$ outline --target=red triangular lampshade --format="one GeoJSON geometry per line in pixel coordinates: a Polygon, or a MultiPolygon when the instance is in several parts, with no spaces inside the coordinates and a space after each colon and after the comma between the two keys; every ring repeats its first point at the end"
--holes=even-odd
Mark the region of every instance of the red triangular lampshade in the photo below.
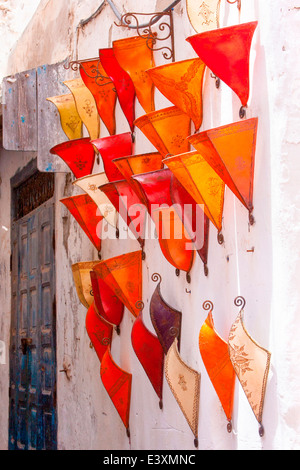
{"type": "Polygon", "coordinates": [[[93,146],[90,141],[90,138],[84,138],[65,142],[57,145],[50,150],[50,153],[57,155],[66,163],[72,172],[76,179],[86,176],[92,173],[95,161],[95,150],[93,146]]]}
{"type": "Polygon", "coordinates": [[[98,357],[100,362],[101,362],[105,353],[107,349],[111,343],[113,331],[113,327],[98,315],[94,303],[93,303],[89,309],[87,313],[86,320],[86,329],[89,337],[98,357]]]}

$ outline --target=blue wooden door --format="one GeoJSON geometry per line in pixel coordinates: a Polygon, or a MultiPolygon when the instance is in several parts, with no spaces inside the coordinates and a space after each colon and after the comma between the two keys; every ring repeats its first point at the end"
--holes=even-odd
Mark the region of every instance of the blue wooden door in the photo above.
{"type": "Polygon", "coordinates": [[[56,352],[55,289],[54,234],[54,205],[53,198],[24,217],[12,224],[12,305],[11,328],[10,361],[10,409],[9,432],[9,450],[55,450],[57,446],[56,389],[56,352]]]}

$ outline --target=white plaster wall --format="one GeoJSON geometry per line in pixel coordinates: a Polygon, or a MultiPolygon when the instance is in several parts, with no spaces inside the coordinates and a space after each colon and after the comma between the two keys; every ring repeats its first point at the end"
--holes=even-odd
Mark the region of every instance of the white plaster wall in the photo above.
{"type": "MultiPolygon", "coordinates": [[[[151,280],[152,273],[158,272],[163,276],[162,293],[166,301],[183,312],[181,358],[202,374],[199,421],[199,450],[220,449],[296,449],[300,448],[299,425],[299,349],[297,340],[299,300],[298,286],[299,270],[299,199],[297,190],[299,169],[298,157],[299,147],[299,74],[295,64],[297,41],[299,37],[299,3],[289,0],[262,1],[254,0],[243,2],[240,17],[236,6],[222,3],[221,26],[256,20],[260,23],[254,37],[251,58],[251,94],[247,117],[259,117],[254,194],[254,214],[257,224],[248,228],[248,213],[230,192],[226,192],[223,229],[226,244],[219,246],[215,228],[211,226],[209,253],[209,278],[204,277],[202,261],[197,257],[192,272],[192,286],[187,286],[184,276],[176,278],[174,270],[163,257],[156,241],[146,242],[147,259],[143,265],[143,282],[146,326],[153,331],[148,312],[148,305],[155,287],[151,280]],[[246,298],[245,321],[248,331],[259,343],[273,352],[263,418],[265,438],[258,437],[258,425],[242,390],[237,381],[233,423],[234,431],[230,436],[226,430],[226,419],[203,365],[198,348],[198,335],[206,316],[201,304],[208,299],[215,303],[214,318],[216,329],[225,339],[239,310],[232,303],[238,294],[246,298]],[[192,290],[191,295],[185,292],[186,286],[192,290]]],[[[133,383],[130,422],[131,442],[127,439],[123,426],[99,379],[99,363],[90,347],[84,325],[86,310],[79,303],[72,280],[71,267],[74,262],[92,260],[95,252],[61,204],[57,202],[57,318],[58,370],[66,357],[70,360],[72,377],[69,382],[63,374],[58,374],[58,393],[59,449],[193,449],[193,436],[166,382],[164,386],[164,409],[160,412],[157,398],[131,346],[130,337],[133,318],[126,310],[121,337],[113,337],[112,355],[119,366],[133,374],[133,383]]],[[[82,1],[42,0],[36,16],[8,61],[9,74],[46,63],[54,63],[68,56],[81,59],[97,56],[98,48],[111,46],[113,40],[135,34],[113,25],[115,18],[108,5],[80,34],[76,51],[76,27],[81,19],[88,17],[100,5],[98,1],[89,2],[88,6],[82,1]]],[[[204,118],[202,130],[238,120],[239,100],[223,82],[219,91],[207,71],[204,88],[204,118]]],[[[187,17],[184,0],[175,10],[176,61],[196,56],[185,38],[194,33],[187,17]]],[[[103,256],[107,258],[138,249],[137,241],[124,241],[103,242],[103,256]]],[[[73,190],[64,175],[57,175],[57,201],[73,190]]],[[[136,153],[153,150],[140,131],[136,129],[136,153]]],[[[115,0],[120,11],[137,11],[136,2],[115,0]]],[[[118,106],[117,111],[117,133],[128,131],[127,124],[118,106]]],[[[156,92],[156,108],[162,108],[171,104],[156,92]]],[[[153,1],[145,0],[138,11],[153,12],[153,1]]],[[[6,335],[9,330],[9,310],[7,306],[2,327],[6,335]]],[[[168,1],[158,1],[156,10],[164,9],[168,1]]],[[[7,300],[10,294],[7,272],[3,271],[7,288],[7,300]]],[[[164,63],[159,52],[154,56],[157,64],[164,63]]],[[[137,103],[137,116],[145,114],[137,103]]],[[[2,431],[0,445],[5,447],[5,439],[2,431]]],[[[102,136],[107,135],[103,125],[102,136]]]]}

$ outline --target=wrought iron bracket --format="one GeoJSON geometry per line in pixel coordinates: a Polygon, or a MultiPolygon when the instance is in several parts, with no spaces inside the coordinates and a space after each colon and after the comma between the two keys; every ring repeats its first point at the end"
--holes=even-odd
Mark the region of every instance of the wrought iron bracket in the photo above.
{"type": "Polygon", "coordinates": [[[105,86],[112,83],[111,79],[109,77],[105,76],[100,72],[99,67],[99,66],[101,62],[99,58],[91,58],[93,59],[81,60],[77,60],[71,61],[63,67],[66,69],[70,69],[74,71],[78,71],[80,67],[84,70],[85,74],[90,78],[94,79],[98,86],[105,86]],[[97,59],[97,65],[93,66],[90,70],[90,72],[87,71],[83,65],[83,63],[96,61],[97,59]]]}
{"type": "Polygon", "coordinates": [[[132,21],[135,21],[135,28],[139,36],[145,39],[148,48],[153,51],[162,51],[163,57],[167,60],[171,60],[175,63],[175,48],[174,31],[173,8],[166,11],[153,13],[132,13],[134,12],[127,13],[122,16],[119,24],[115,23],[116,26],[121,27],[132,27],[132,21]],[[142,16],[146,16],[150,17],[150,20],[146,27],[140,24],[139,17],[142,16]],[[153,31],[153,26],[157,23],[158,25],[158,29],[162,36],[160,36],[157,32],[153,31]],[[165,45],[160,46],[160,42],[168,41],[167,40],[171,41],[170,47],[165,45]]]}

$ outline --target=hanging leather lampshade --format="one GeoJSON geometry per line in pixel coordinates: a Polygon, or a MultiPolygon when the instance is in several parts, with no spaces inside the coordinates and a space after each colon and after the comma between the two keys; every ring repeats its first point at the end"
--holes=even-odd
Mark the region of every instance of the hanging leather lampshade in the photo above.
{"type": "Polygon", "coordinates": [[[256,142],[258,122],[258,118],[253,118],[206,131],[196,134],[188,139],[195,148],[201,154],[229,188],[249,211],[251,213],[253,210],[253,185],[255,160],[256,142]]]}
{"type": "Polygon", "coordinates": [[[129,373],[120,368],[115,362],[112,357],[110,347],[108,347],[102,359],[100,373],[102,382],[127,431],[128,436],[129,434],[129,422],[131,398],[132,374],[129,373]]]}
{"type": "Polygon", "coordinates": [[[202,359],[213,386],[219,398],[228,421],[227,429],[230,433],[232,430],[232,422],[231,424],[234,403],[235,381],[236,376],[230,360],[227,341],[224,340],[219,336],[214,327],[214,323],[212,314],[213,306],[211,302],[207,301],[203,304],[203,308],[210,311],[201,329],[199,337],[199,346],[202,359]]]}
{"type": "Polygon", "coordinates": [[[90,142],[90,138],[84,138],[76,140],[68,141],[57,145],[50,150],[50,153],[57,155],[66,163],[72,172],[76,179],[83,177],[92,173],[95,161],[95,150],[93,146],[90,142]]]}
{"type": "Polygon", "coordinates": [[[108,198],[127,225],[138,241],[142,249],[143,249],[145,242],[146,216],[147,210],[136,193],[126,180],[120,180],[122,181],[117,181],[103,185],[99,188],[108,198]]]}
{"type": "Polygon", "coordinates": [[[237,95],[241,101],[242,106],[247,106],[249,95],[249,87],[250,83],[249,74],[249,66],[250,50],[253,37],[258,21],[251,22],[227,27],[201,33],[187,38],[195,51],[211,71],[232,89],[237,95]]]}
{"type": "Polygon", "coordinates": [[[102,261],[95,266],[94,270],[100,278],[104,281],[135,317],[137,317],[139,313],[139,309],[136,307],[136,303],[142,298],[142,255],[141,251],[136,251],[102,261]]]}
{"type": "Polygon", "coordinates": [[[166,303],[162,296],[160,287],[162,280],[159,274],[156,273],[152,275],[152,279],[154,282],[159,281],[159,282],[152,296],[150,303],[150,315],[152,323],[165,355],[167,354],[169,349],[173,343],[176,337],[178,341],[178,348],[180,348],[181,329],[182,319],[182,312],[178,311],[166,303]]]}
{"type": "Polygon", "coordinates": [[[204,73],[207,66],[200,59],[191,59],[164,65],[147,70],[147,72],[155,85],[164,96],[191,118],[194,123],[196,131],[200,129],[203,118],[203,106],[202,93],[204,73]]]}
{"type": "Polygon", "coordinates": [[[135,88],[137,98],[146,113],[153,111],[155,109],[154,100],[154,88],[153,84],[145,72],[146,70],[155,66],[152,47],[153,47],[153,40],[138,36],[113,41],[113,50],[116,58],[122,69],[126,71],[131,78],[135,88]]]}
{"type": "Polygon", "coordinates": [[[105,137],[91,141],[91,142],[100,154],[101,155],[105,171],[107,177],[110,182],[121,180],[124,178],[121,173],[118,169],[113,162],[114,159],[127,156],[132,155],[133,151],[133,144],[132,137],[131,133],[125,133],[107,137],[105,137]]]}
{"type": "Polygon", "coordinates": [[[249,334],[244,324],[243,318],[245,302],[245,298],[239,297],[235,299],[235,306],[242,306],[237,318],[230,330],[228,343],[230,358],[234,369],[247,398],[253,412],[260,426],[259,432],[261,437],[264,435],[264,428],[262,424],[262,420],[264,401],[271,358],[271,353],[259,345],[249,334]]]}
{"type": "Polygon", "coordinates": [[[167,354],[165,362],[165,372],[166,378],[172,392],[190,427],[194,435],[195,439],[194,441],[195,447],[198,447],[198,433],[199,415],[200,393],[200,381],[201,375],[186,364],[179,355],[178,348],[177,339],[175,339],[167,354]]]}
{"type": "Polygon", "coordinates": [[[99,190],[99,187],[109,182],[108,181],[105,171],[97,174],[89,175],[74,181],[73,184],[77,186],[87,193],[95,203],[104,219],[113,227],[117,227],[118,217],[117,213],[115,208],[107,197],[103,192],[99,190]]]}
{"type": "Polygon", "coordinates": [[[87,193],[82,195],[72,196],[59,200],[64,204],[83,230],[97,250],[99,255],[101,251],[101,242],[102,224],[103,216],[99,214],[99,211],[97,206],[87,193]]]}
{"type": "Polygon", "coordinates": [[[188,17],[191,24],[195,31],[199,33],[205,31],[211,30],[219,28],[219,18],[220,0],[207,0],[202,2],[202,3],[197,0],[186,0],[186,5],[188,17]]]}
{"type": "Polygon", "coordinates": [[[144,369],[146,374],[150,381],[160,401],[160,408],[162,408],[163,375],[164,367],[164,351],[157,337],[150,331],[146,327],[143,321],[143,315],[141,311],[139,315],[136,319],[132,328],[131,339],[134,351],[144,369]]]}
{"type": "Polygon", "coordinates": [[[93,289],[90,277],[90,273],[93,269],[93,267],[100,261],[91,261],[78,263],[72,265],[72,272],[75,285],[78,297],[83,306],[88,309],[94,302],[94,296],[93,289]]]}
{"type": "Polygon", "coordinates": [[[80,117],[88,132],[91,139],[97,139],[100,134],[100,120],[95,101],[93,96],[89,89],[85,85],[81,77],[71,80],[65,81],[64,84],[68,87],[72,94],[74,98],[77,111],[80,117]]]}
{"type": "Polygon", "coordinates": [[[191,195],[197,204],[202,205],[205,213],[220,232],[222,228],[222,220],[224,201],[224,197],[225,185],[223,181],[202,156],[199,152],[190,152],[165,159],[163,161],[174,174],[174,175],[191,195]]]}
{"type": "Polygon", "coordinates": [[[112,81],[106,75],[100,60],[96,60],[92,61],[81,61],[80,74],[83,81],[94,97],[99,115],[106,127],[110,135],[114,135],[116,132],[115,107],[116,107],[117,95],[112,81]]]}
{"type": "Polygon", "coordinates": [[[94,302],[90,307],[87,313],[86,318],[86,330],[100,362],[102,361],[104,355],[112,340],[113,331],[113,327],[97,314],[94,302]]]}
{"type": "Polygon", "coordinates": [[[160,153],[164,157],[169,154],[175,155],[176,154],[188,151],[190,146],[186,138],[190,135],[191,125],[191,120],[188,115],[184,113],[178,108],[175,106],[156,111],[151,112],[136,119],[135,124],[160,153]]]}
{"type": "Polygon", "coordinates": [[[105,49],[100,49],[99,54],[101,63],[106,73],[111,79],[114,84],[117,94],[121,108],[127,120],[129,125],[132,133],[134,131],[135,109],[135,105],[136,95],[135,88],[131,78],[126,71],[122,69],[115,56],[113,48],[107,48],[105,49]]]}
{"type": "Polygon", "coordinates": [[[204,265],[204,271],[207,276],[208,274],[208,266],[207,268],[208,258],[209,232],[209,219],[201,208],[177,179],[172,174],[171,181],[171,187],[170,191],[172,202],[194,245],[204,265]]]}
{"type": "Polygon", "coordinates": [[[147,201],[148,211],[154,221],[161,249],[165,257],[176,269],[178,275],[181,270],[185,271],[189,273],[192,267],[194,260],[194,251],[191,241],[186,234],[181,220],[172,206],[172,202],[170,194],[170,187],[172,174],[169,168],[148,173],[133,176],[132,179],[140,185],[145,195],[144,199],[147,201]]]}
{"type": "Polygon", "coordinates": [[[71,94],[66,94],[47,98],[47,100],[53,103],[56,107],[59,113],[61,126],[68,139],[71,140],[81,139],[83,131],[82,125],[82,121],[78,113],[73,95],[71,94]]]}
{"type": "Polygon", "coordinates": [[[91,282],[93,291],[95,307],[99,315],[105,320],[111,324],[116,325],[118,334],[120,331],[120,325],[122,321],[124,314],[124,305],[115,294],[113,290],[109,286],[100,276],[97,272],[93,270],[90,273],[91,282]]]}

